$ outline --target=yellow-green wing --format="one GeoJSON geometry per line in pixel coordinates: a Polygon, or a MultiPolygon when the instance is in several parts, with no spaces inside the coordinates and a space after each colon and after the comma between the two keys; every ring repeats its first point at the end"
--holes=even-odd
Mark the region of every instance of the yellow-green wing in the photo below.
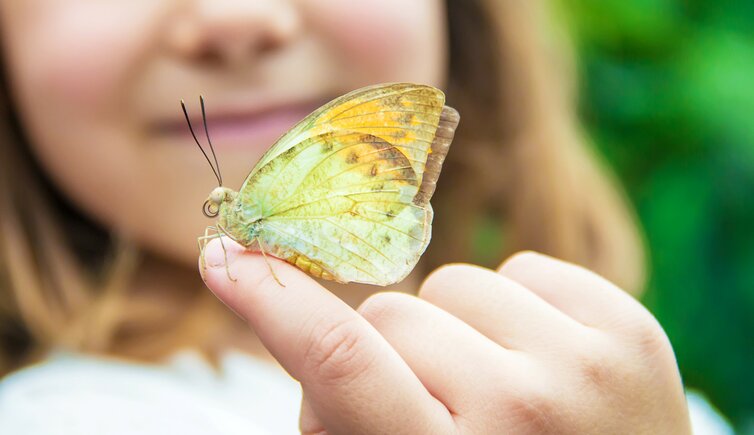
{"type": "Polygon", "coordinates": [[[408,83],[388,83],[361,88],[333,100],[310,114],[280,138],[262,157],[250,174],[241,189],[245,187],[251,177],[261,168],[284,152],[305,140],[327,132],[341,130],[350,130],[373,135],[393,144],[409,158],[414,169],[421,179],[426,154],[434,137],[444,103],[445,97],[442,91],[431,86],[408,83]]]}
{"type": "Polygon", "coordinates": [[[311,115],[307,130],[291,135],[300,141],[284,148],[280,141],[257,166],[240,191],[235,206],[250,220],[261,219],[255,227],[263,244],[272,254],[290,261],[313,274],[343,282],[358,282],[385,285],[402,280],[412,269],[430,241],[432,211],[429,200],[459,119],[456,110],[443,105],[444,97],[440,91],[430,87],[415,85],[390,85],[367,88],[337,100],[311,115]],[[329,120],[319,124],[318,119],[329,120]]]}
{"type": "MultiPolygon", "coordinates": [[[[413,199],[418,192],[419,181],[407,158],[393,146],[374,136],[351,132],[333,132],[316,137],[301,144],[302,152],[293,158],[293,163],[286,165],[279,159],[273,160],[270,165],[283,167],[280,174],[286,188],[276,189],[275,199],[262,211],[261,240],[276,256],[286,259],[304,257],[341,282],[362,282],[385,285],[403,278],[410,271],[429,240],[429,224],[431,220],[431,207],[413,204],[413,199]],[[299,161],[308,165],[310,154],[321,153],[326,155],[302,175],[299,161]]],[[[299,146],[292,149],[299,151],[299,146]]]]}

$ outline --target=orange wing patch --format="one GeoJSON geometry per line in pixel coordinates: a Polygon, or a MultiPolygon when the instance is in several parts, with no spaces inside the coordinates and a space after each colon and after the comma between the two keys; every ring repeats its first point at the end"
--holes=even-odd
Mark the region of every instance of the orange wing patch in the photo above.
{"type": "Polygon", "coordinates": [[[338,129],[356,131],[378,137],[398,148],[409,160],[419,179],[422,177],[426,160],[438,126],[444,103],[444,94],[433,88],[404,84],[385,87],[381,93],[367,92],[330,107],[320,113],[312,127],[312,132],[323,132],[338,129]]]}

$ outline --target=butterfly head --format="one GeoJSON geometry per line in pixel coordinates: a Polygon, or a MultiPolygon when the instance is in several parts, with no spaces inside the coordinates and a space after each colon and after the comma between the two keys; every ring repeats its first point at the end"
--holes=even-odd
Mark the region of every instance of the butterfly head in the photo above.
{"type": "Polygon", "coordinates": [[[215,188],[204,203],[203,208],[203,212],[205,216],[212,218],[216,217],[220,213],[222,204],[232,201],[235,197],[237,193],[230,189],[229,188],[220,186],[215,188]]]}

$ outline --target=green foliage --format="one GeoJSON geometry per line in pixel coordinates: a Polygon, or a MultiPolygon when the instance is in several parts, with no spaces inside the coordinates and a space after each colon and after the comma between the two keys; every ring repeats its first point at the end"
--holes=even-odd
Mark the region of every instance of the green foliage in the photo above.
{"type": "Polygon", "coordinates": [[[724,0],[715,2],[696,0],[560,0],[557,4],[572,33],[582,69],[582,93],[581,116],[599,148],[619,174],[638,210],[651,251],[651,280],[644,301],[659,319],[674,345],[686,386],[703,391],[739,428],[754,428],[754,179],[754,2],[747,0],[724,0]]]}

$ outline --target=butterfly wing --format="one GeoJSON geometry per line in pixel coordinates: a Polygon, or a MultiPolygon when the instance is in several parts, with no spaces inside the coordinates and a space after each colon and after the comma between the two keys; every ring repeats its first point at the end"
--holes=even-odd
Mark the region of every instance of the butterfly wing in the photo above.
{"type": "Polygon", "coordinates": [[[263,158],[241,188],[237,201],[250,215],[262,218],[259,237],[272,254],[339,281],[386,285],[401,280],[411,271],[429,243],[432,215],[429,201],[459,118],[455,110],[445,106],[442,92],[432,87],[407,84],[395,84],[364,88],[342,97],[316,111],[282,138],[263,158]]]}
{"type": "Polygon", "coordinates": [[[430,86],[407,83],[388,83],[361,88],[337,98],[321,107],[302,120],[285,134],[265,153],[247,178],[241,189],[247,184],[256,171],[284,152],[307,139],[335,130],[350,130],[370,134],[382,138],[397,147],[412,160],[416,172],[421,175],[427,152],[432,142],[444,102],[445,96],[440,90],[430,86]]]}

